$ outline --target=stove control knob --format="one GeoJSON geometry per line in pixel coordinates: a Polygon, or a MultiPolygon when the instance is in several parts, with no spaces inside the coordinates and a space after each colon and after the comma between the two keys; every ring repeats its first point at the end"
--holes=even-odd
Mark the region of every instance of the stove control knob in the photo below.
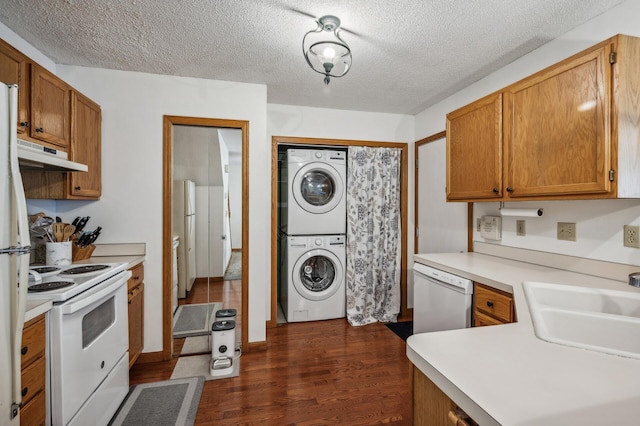
{"type": "Polygon", "coordinates": [[[321,246],[322,244],[322,240],[318,238],[318,239],[315,240],[315,245],[317,246],[321,246]]]}

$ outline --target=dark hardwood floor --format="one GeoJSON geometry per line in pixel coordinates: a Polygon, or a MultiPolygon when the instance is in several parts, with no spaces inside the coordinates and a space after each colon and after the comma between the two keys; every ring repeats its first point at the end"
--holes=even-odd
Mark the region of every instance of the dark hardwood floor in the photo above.
{"type": "MultiPolygon", "coordinates": [[[[411,401],[411,368],[405,353],[405,342],[382,324],[378,323],[362,327],[351,327],[345,319],[285,324],[267,331],[268,350],[262,352],[246,353],[240,357],[240,377],[207,381],[204,387],[196,419],[196,425],[369,425],[378,424],[409,425],[411,401]]],[[[130,372],[130,385],[169,379],[178,358],[158,363],[135,364],[130,372]]],[[[211,301],[225,300],[225,307],[240,307],[238,296],[241,281],[227,281],[211,284],[211,301]]],[[[202,288],[190,294],[191,303],[202,303],[202,288]]]]}

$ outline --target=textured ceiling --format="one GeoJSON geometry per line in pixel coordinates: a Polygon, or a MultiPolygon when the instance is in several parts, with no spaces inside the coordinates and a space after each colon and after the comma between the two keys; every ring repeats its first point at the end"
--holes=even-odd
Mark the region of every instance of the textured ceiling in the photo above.
{"type": "Polygon", "coordinates": [[[172,0],[1,0],[0,21],[57,63],[243,82],[266,84],[269,103],[369,111],[415,114],[538,47],[622,2],[618,0],[335,0],[172,0]],[[322,76],[310,70],[302,55],[301,42],[304,34],[317,26],[313,19],[328,14],[336,15],[342,20],[343,38],[353,50],[352,70],[342,78],[334,78],[326,88],[322,76]]]}

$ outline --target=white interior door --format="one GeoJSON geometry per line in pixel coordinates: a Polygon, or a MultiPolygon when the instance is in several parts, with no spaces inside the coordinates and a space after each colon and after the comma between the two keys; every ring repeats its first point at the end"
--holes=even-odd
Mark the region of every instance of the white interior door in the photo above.
{"type": "Polygon", "coordinates": [[[416,249],[416,253],[463,252],[467,251],[467,203],[459,202],[446,202],[446,139],[442,138],[418,146],[417,170],[418,178],[418,191],[417,198],[418,212],[416,222],[418,228],[416,249]]]}

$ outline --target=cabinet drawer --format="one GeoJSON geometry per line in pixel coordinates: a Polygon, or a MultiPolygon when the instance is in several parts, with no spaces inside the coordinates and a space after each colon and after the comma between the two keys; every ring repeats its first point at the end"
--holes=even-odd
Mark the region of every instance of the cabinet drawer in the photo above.
{"type": "Polygon", "coordinates": [[[24,367],[30,365],[38,356],[44,356],[45,350],[45,321],[44,315],[27,323],[23,332],[21,355],[21,365],[24,367]]]}
{"type": "Polygon", "coordinates": [[[131,277],[128,281],[128,290],[130,291],[144,281],[144,268],[143,264],[140,264],[130,269],[132,273],[131,277]]]}
{"type": "Polygon", "coordinates": [[[504,324],[506,323],[497,319],[487,315],[475,309],[474,314],[474,327],[478,327],[498,325],[504,324]]]}
{"type": "Polygon", "coordinates": [[[34,396],[27,404],[23,405],[20,411],[20,422],[21,426],[38,426],[45,425],[46,415],[46,405],[45,392],[40,392],[34,396]]]}
{"type": "Polygon", "coordinates": [[[22,384],[22,399],[23,405],[27,403],[39,392],[43,391],[45,387],[45,378],[46,370],[44,357],[40,357],[30,365],[22,370],[21,380],[22,384]]]}
{"type": "Polygon", "coordinates": [[[476,310],[481,311],[507,323],[513,321],[513,300],[511,296],[487,287],[476,283],[474,291],[474,304],[476,310]]]}

